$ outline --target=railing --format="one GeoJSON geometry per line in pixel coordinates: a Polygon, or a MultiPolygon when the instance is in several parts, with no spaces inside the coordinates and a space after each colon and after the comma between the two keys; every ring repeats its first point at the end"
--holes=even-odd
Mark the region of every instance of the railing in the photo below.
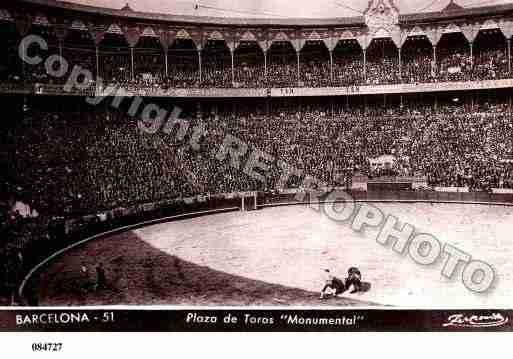
{"type": "MultiPolygon", "coordinates": [[[[129,96],[152,97],[197,98],[254,98],[275,97],[279,98],[288,97],[340,96],[374,95],[385,94],[408,94],[412,93],[496,89],[513,88],[513,79],[502,79],[500,80],[466,81],[458,82],[444,82],[409,84],[373,85],[342,87],[322,87],[318,88],[302,87],[278,88],[174,88],[170,89],[150,87],[146,88],[142,87],[136,89],[132,84],[125,87],[121,86],[129,96]]],[[[21,94],[50,95],[57,96],[61,95],[84,96],[112,96],[116,93],[105,93],[102,88],[97,87],[93,84],[86,88],[72,88],[65,92],[64,85],[33,84],[16,82],[5,82],[0,84],[0,93],[9,94],[21,94]]]]}

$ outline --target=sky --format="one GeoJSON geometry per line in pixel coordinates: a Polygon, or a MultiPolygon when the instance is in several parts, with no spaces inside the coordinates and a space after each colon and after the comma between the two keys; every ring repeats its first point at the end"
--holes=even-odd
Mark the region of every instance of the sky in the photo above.
{"type": "MultiPolygon", "coordinates": [[[[296,18],[300,17],[313,18],[359,16],[367,6],[369,0],[193,0],[189,1],[185,0],[66,0],[64,1],[89,5],[119,9],[127,3],[132,9],[137,11],[205,16],[252,17],[266,17],[270,18],[289,17],[296,18]],[[195,5],[199,6],[195,10],[195,5]]],[[[399,8],[401,13],[415,13],[427,11],[437,11],[443,9],[451,0],[395,0],[395,4],[399,8]]],[[[454,0],[459,4],[466,7],[487,6],[508,3],[513,3],[513,0],[454,0]]]]}

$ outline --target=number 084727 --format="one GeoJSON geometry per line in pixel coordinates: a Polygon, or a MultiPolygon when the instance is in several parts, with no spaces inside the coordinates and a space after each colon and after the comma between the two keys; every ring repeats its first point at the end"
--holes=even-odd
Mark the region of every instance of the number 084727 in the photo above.
{"type": "Polygon", "coordinates": [[[62,349],[62,343],[33,343],[32,346],[32,351],[37,352],[54,352],[61,351],[62,349]]]}

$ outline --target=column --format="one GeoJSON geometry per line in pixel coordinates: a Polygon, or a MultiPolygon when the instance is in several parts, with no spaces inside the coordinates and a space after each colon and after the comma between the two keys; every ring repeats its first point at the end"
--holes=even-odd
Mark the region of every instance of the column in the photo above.
{"type": "Polygon", "coordinates": [[[330,59],[330,81],[333,82],[333,51],[331,50],[329,51],[330,59]]]}
{"type": "MultiPolygon", "coordinates": [[[[24,81],[26,81],[26,77],[25,72],[26,68],[25,65],[25,61],[21,58],[18,59],[21,61],[22,79],[24,81]]],[[[21,40],[20,45],[22,48],[23,53],[26,53],[25,43],[22,41],[21,40]]]]}
{"type": "Polygon", "coordinates": [[[433,60],[432,69],[432,73],[437,79],[438,75],[438,72],[437,57],[436,51],[437,47],[436,45],[433,45],[433,60]],[[434,72],[433,69],[433,65],[434,67],[434,72]]]}
{"type": "Polygon", "coordinates": [[[473,66],[473,42],[471,41],[469,42],[470,50],[470,56],[471,66],[473,66]]]}
{"type": "Polygon", "coordinates": [[[511,75],[511,38],[509,38],[507,39],[508,47],[508,52],[507,50],[508,56],[508,70],[511,75]]]}
{"type": "Polygon", "coordinates": [[[367,75],[367,64],[366,53],[366,49],[363,49],[363,55],[364,71],[364,78],[366,81],[367,75]]]}
{"type": "Polygon", "coordinates": [[[236,84],[235,83],[235,79],[234,66],[234,50],[230,50],[231,56],[231,71],[232,81],[232,85],[236,84]]]}
{"type": "Polygon", "coordinates": [[[402,79],[402,49],[400,46],[398,49],[398,53],[399,69],[399,78],[402,79]]]}
{"type": "Polygon", "coordinates": [[[165,73],[167,79],[168,76],[168,50],[166,47],[164,50],[165,67],[165,73]]]}
{"type": "Polygon", "coordinates": [[[99,72],[99,46],[97,45],[95,50],[96,56],[96,78],[98,79],[100,75],[99,72]]]}
{"type": "Polygon", "coordinates": [[[131,79],[133,82],[134,78],[134,47],[132,46],[130,46],[131,62],[131,79]]]}
{"type": "Polygon", "coordinates": [[[300,52],[298,51],[296,51],[297,57],[297,81],[299,84],[300,78],[300,52]]]}
{"type": "Polygon", "coordinates": [[[202,79],[202,63],[201,48],[199,48],[197,49],[198,55],[198,62],[199,80],[201,83],[202,79]]]}
{"type": "Polygon", "coordinates": [[[267,84],[267,50],[265,50],[263,51],[264,55],[264,77],[267,84]]]}
{"type": "Polygon", "coordinates": [[[346,191],[348,194],[351,189],[352,178],[352,174],[353,168],[349,167],[347,167],[346,170],[345,183],[346,181],[346,191]]]}

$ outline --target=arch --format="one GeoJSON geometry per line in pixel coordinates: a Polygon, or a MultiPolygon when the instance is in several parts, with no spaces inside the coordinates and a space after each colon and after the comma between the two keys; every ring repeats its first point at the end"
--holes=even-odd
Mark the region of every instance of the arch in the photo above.
{"type": "Polygon", "coordinates": [[[134,26],[124,26],[123,29],[123,33],[126,39],[126,40],[130,47],[136,47],[141,37],[142,31],[140,30],[142,29],[137,26],[133,27],[134,26]]]}
{"type": "Polygon", "coordinates": [[[202,56],[203,65],[202,72],[202,84],[207,87],[231,87],[232,80],[231,75],[231,56],[230,51],[224,39],[209,39],[205,41],[201,56],[202,56]]]}
{"type": "Polygon", "coordinates": [[[322,39],[314,39],[316,40],[309,39],[311,40],[306,40],[304,45],[300,51],[302,57],[303,56],[307,55],[310,53],[314,52],[317,54],[325,57],[329,52],[329,50],[325,43],[322,39]]]}
{"type": "Polygon", "coordinates": [[[43,21],[38,23],[33,23],[30,30],[30,34],[35,34],[40,36],[44,38],[48,45],[50,53],[52,51],[55,52],[58,46],[59,41],[57,37],[53,27],[49,25],[49,23],[43,21]]]}
{"type": "Polygon", "coordinates": [[[300,52],[300,80],[312,87],[325,87],[330,85],[330,55],[329,50],[326,45],[320,38],[316,40],[306,40],[305,44],[300,52]]]}
{"type": "Polygon", "coordinates": [[[358,85],[362,83],[364,79],[363,52],[359,42],[354,38],[349,38],[347,39],[342,39],[338,41],[333,51],[333,84],[336,86],[349,86],[358,85]]]}
{"type": "Polygon", "coordinates": [[[168,74],[168,82],[171,87],[181,88],[186,87],[192,87],[197,85],[199,80],[199,67],[198,50],[195,42],[189,37],[177,36],[169,47],[168,52],[169,69],[168,74]]]}
{"type": "Polygon", "coordinates": [[[161,43],[159,37],[155,36],[156,37],[148,36],[142,36],[135,47],[137,48],[135,49],[150,49],[161,50],[161,43]]]}
{"type": "Polygon", "coordinates": [[[473,73],[474,79],[480,80],[491,79],[500,79],[509,77],[508,48],[507,39],[499,28],[490,27],[490,28],[481,29],[478,33],[474,41],[473,58],[473,73]]]}
{"type": "Polygon", "coordinates": [[[461,31],[456,31],[452,32],[443,32],[438,43],[437,52],[443,56],[439,56],[439,59],[442,59],[444,54],[447,53],[461,52],[461,53],[469,51],[468,41],[464,35],[461,31]]]}
{"type": "Polygon", "coordinates": [[[135,75],[137,80],[150,85],[158,81],[162,81],[165,76],[165,54],[161,45],[160,38],[156,36],[142,36],[138,42],[134,49],[134,61],[135,75]]]}
{"type": "Polygon", "coordinates": [[[399,53],[396,45],[391,38],[388,37],[384,38],[375,38],[371,41],[367,50],[366,80],[368,84],[391,84],[400,82],[399,67],[399,53]]]}
{"type": "Polygon", "coordinates": [[[462,81],[466,79],[470,79],[471,73],[471,62],[469,42],[462,32],[458,32],[447,32],[443,33],[436,49],[438,76],[439,80],[446,81],[462,81]]]}
{"type": "Polygon", "coordinates": [[[70,28],[66,36],[63,41],[62,48],[62,55],[72,66],[77,65],[90,71],[94,74],[96,73],[96,51],[93,39],[90,33],[76,28],[70,28]]]}
{"type": "Polygon", "coordinates": [[[380,37],[378,38],[373,38],[369,44],[369,47],[367,48],[367,52],[370,60],[373,60],[372,55],[382,59],[384,58],[395,57],[397,56],[397,47],[391,38],[392,37],[380,37]]]}
{"type": "Polygon", "coordinates": [[[498,27],[494,28],[488,28],[480,29],[475,38],[474,43],[475,52],[484,51],[488,49],[504,49],[507,45],[507,40],[503,33],[498,27]]]}
{"type": "Polygon", "coordinates": [[[432,47],[431,43],[426,35],[409,35],[406,39],[403,45],[402,49],[403,55],[405,59],[415,55],[411,53],[418,53],[429,50],[430,57],[432,57],[432,47]],[[416,51],[417,48],[421,51],[416,51]]]}
{"type": "Polygon", "coordinates": [[[269,49],[269,56],[275,59],[277,63],[286,63],[286,60],[289,58],[295,61],[296,57],[295,54],[295,50],[290,41],[274,41],[271,45],[269,49]]]}
{"type": "Polygon", "coordinates": [[[297,58],[296,51],[290,41],[286,40],[280,41],[275,40],[272,43],[268,51],[268,56],[267,77],[269,86],[282,87],[292,87],[296,85],[298,80],[297,75],[297,58]]]}
{"type": "Polygon", "coordinates": [[[64,40],[63,46],[67,47],[91,48],[93,51],[95,47],[94,41],[90,33],[82,30],[74,28],[70,28],[64,40]]]}
{"type": "Polygon", "coordinates": [[[171,30],[171,38],[173,39],[192,40],[194,44],[196,49],[201,50],[203,46],[203,34],[199,29],[191,28],[178,28],[175,30],[171,30]]]}
{"type": "Polygon", "coordinates": [[[112,24],[109,29],[112,30],[105,33],[98,47],[99,51],[99,74],[104,80],[108,82],[112,81],[117,82],[125,82],[131,80],[131,65],[130,48],[125,36],[117,31],[118,27],[112,28],[112,24]]]}
{"type": "Polygon", "coordinates": [[[403,82],[410,83],[420,83],[431,82],[434,78],[436,72],[433,62],[433,47],[428,37],[424,34],[417,35],[412,35],[408,36],[402,47],[402,64],[401,73],[403,82]]]}
{"type": "Polygon", "coordinates": [[[234,78],[237,87],[248,87],[252,88],[261,87],[265,82],[264,53],[258,42],[250,40],[244,40],[239,43],[234,52],[234,78]]]}
{"type": "Polygon", "coordinates": [[[63,47],[66,48],[77,49],[81,49],[95,51],[95,47],[93,38],[89,32],[74,28],[70,28],[66,36],[63,41],[63,47]]]}
{"type": "Polygon", "coordinates": [[[106,49],[112,48],[114,49],[127,48],[130,46],[129,45],[124,35],[122,34],[115,33],[111,32],[106,32],[101,41],[100,46],[101,48],[106,49]]]}

